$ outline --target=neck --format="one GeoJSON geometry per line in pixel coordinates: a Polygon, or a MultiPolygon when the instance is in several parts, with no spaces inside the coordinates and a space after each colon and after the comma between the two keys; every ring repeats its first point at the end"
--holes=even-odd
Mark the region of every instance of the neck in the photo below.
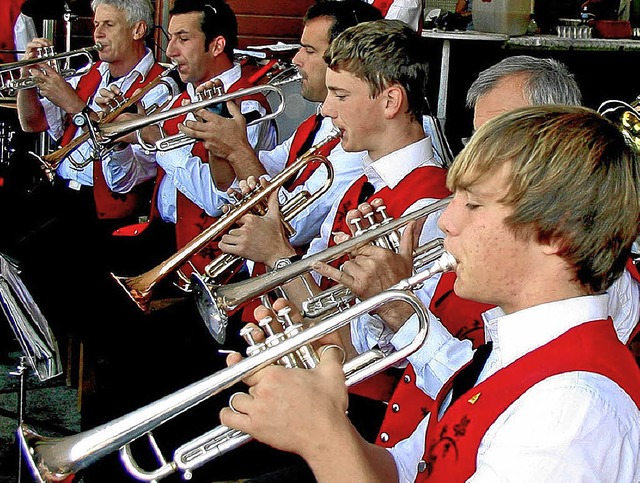
{"type": "Polygon", "coordinates": [[[375,145],[367,151],[373,162],[380,158],[396,151],[425,138],[424,131],[421,124],[414,122],[390,122],[383,132],[381,136],[377,137],[375,145]]]}
{"type": "Polygon", "coordinates": [[[227,55],[222,54],[217,56],[214,60],[209,66],[203,78],[193,84],[197,86],[225,72],[233,67],[233,62],[229,59],[227,55]]]}
{"type": "Polygon", "coordinates": [[[144,44],[136,44],[133,53],[125,59],[111,62],[109,64],[109,70],[113,78],[121,77],[129,73],[139,63],[146,53],[146,50],[144,44]]]}

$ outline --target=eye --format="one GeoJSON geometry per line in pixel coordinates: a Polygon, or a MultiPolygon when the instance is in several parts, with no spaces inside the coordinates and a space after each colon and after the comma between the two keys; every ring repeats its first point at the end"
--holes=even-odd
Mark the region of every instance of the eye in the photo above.
{"type": "Polygon", "coordinates": [[[481,205],[470,202],[467,202],[465,205],[465,206],[468,210],[472,211],[480,207],[481,205]]]}

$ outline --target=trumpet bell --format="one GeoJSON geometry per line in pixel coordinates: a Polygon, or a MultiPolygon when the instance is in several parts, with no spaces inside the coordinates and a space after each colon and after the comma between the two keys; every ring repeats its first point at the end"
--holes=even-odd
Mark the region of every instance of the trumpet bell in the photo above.
{"type": "Polygon", "coordinates": [[[625,138],[636,150],[640,152],[640,113],[635,109],[640,102],[639,98],[630,103],[618,100],[608,100],[602,103],[598,109],[599,113],[617,125],[625,138]]]}
{"type": "Polygon", "coordinates": [[[198,311],[211,335],[220,344],[224,344],[226,337],[226,331],[228,323],[228,316],[225,310],[220,310],[220,302],[216,303],[214,294],[215,286],[212,286],[212,290],[201,275],[194,271],[191,275],[191,286],[198,311]]]}

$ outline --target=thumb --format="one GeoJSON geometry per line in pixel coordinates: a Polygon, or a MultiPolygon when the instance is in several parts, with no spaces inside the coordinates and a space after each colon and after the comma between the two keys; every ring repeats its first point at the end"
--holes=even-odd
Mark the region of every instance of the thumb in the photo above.
{"type": "Polygon", "coordinates": [[[400,244],[399,249],[399,254],[404,258],[413,257],[413,252],[416,247],[418,238],[415,232],[416,225],[415,221],[412,221],[407,224],[401,236],[400,244]]]}

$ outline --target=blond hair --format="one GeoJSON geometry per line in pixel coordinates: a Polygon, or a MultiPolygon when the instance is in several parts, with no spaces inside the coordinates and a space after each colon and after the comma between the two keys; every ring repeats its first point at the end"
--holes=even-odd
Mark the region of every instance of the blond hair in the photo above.
{"type": "Polygon", "coordinates": [[[632,243],[637,235],[640,218],[640,177],[637,158],[616,126],[592,110],[573,106],[540,106],[519,109],[495,118],[481,127],[454,162],[448,174],[447,183],[450,189],[465,189],[493,172],[507,162],[511,167],[507,182],[508,191],[501,201],[514,209],[505,222],[519,238],[534,238],[539,242],[556,242],[561,246],[560,254],[575,271],[576,279],[592,293],[597,293],[609,287],[623,270],[632,243]]]}

